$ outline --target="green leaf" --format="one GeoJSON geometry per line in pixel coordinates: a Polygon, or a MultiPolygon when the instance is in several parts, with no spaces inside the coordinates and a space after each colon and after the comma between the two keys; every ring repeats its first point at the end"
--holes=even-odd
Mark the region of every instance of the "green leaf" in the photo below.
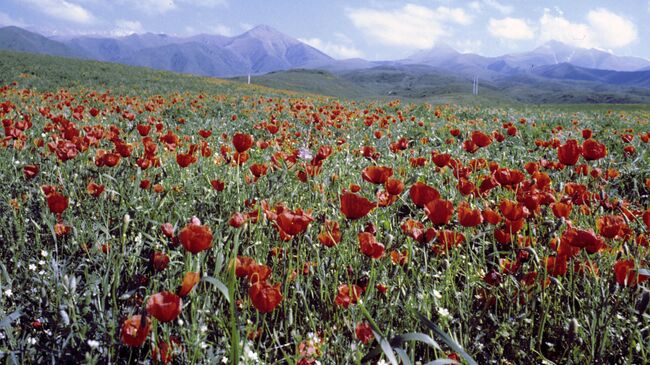
{"type": "Polygon", "coordinates": [[[372,330],[373,334],[379,343],[382,350],[391,364],[396,365],[398,365],[398,363],[392,348],[389,342],[378,333],[374,330],[372,330]]]}
{"type": "Polygon", "coordinates": [[[396,346],[400,346],[404,343],[410,341],[418,341],[426,344],[438,350],[441,350],[439,344],[429,336],[423,333],[409,333],[405,334],[396,336],[390,341],[391,345],[396,346]]]}
{"type": "Polygon", "coordinates": [[[402,365],[412,365],[412,364],[405,350],[399,347],[394,348],[394,350],[398,355],[399,356],[401,361],[402,361],[402,365]]]}
{"type": "Polygon", "coordinates": [[[476,361],[468,354],[454,341],[445,333],[439,328],[430,320],[420,313],[417,313],[418,318],[420,319],[421,323],[433,331],[435,335],[441,339],[444,343],[461,356],[471,365],[478,365],[476,361]]]}
{"type": "Polygon", "coordinates": [[[0,329],[4,329],[8,327],[16,320],[22,315],[22,308],[18,309],[7,316],[0,321],[0,329]]]}
{"type": "Polygon", "coordinates": [[[205,276],[201,280],[207,282],[215,286],[224,296],[226,300],[226,301],[230,302],[230,298],[229,294],[228,289],[224,283],[220,280],[214,277],[209,276],[205,276]]]}
{"type": "Polygon", "coordinates": [[[439,359],[427,363],[424,365],[441,365],[454,364],[458,364],[458,362],[452,359],[439,359]]]}

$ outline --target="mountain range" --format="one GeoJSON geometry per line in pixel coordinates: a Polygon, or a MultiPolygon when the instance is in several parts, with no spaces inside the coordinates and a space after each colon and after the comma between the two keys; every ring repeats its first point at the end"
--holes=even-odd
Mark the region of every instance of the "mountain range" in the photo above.
{"type": "Polygon", "coordinates": [[[465,83],[477,76],[487,85],[498,85],[506,80],[510,83],[533,84],[541,80],[602,84],[620,87],[650,88],[650,60],[637,57],[624,57],[600,50],[578,48],[555,41],[550,41],[531,51],[492,57],[459,52],[444,43],[427,50],[422,50],[402,60],[372,61],[360,59],[337,60],[315,48],[265,25],[261,25],[234,37],[204,34],[186,37],[147,33],[117,37],[97,36],[57,36],[49,37],[14,26],[0,28],[0,49],[102,61],[206,76],[229,77],[266,74],[273,72],[301,69],[324,70],[335,76],[358,85],[371,82],[372,77],[399,77],[402,83],[416,82],[408,77],[435,77],[465,83]]]}

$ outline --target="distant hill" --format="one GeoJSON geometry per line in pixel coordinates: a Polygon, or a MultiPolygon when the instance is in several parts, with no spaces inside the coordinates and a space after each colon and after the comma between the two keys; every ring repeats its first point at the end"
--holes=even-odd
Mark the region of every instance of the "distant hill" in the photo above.
{"type": "Polygon", "coordinates": [[[0,28],[0,49],[34,53],[45,54],[60,56],[72,57],[81,55],[67,46],[59,42],[51,40],[41,35],[27,31],[21,28],[13,26],[0,28]]]}
{"type": "Polygon", "coordinates": [[[235,96],[248,94],[252,90],[269,95],[292,95],[289,89],[303,96],[307,93],[358,99],[403,99],[408,101],[474,104],[554,104],[605,103],[650,104],[650,89],[637,88],[582,81],[569,81],[551,79],[530,74],[526,75],[509,76],[481,83],[478,96],[471,95],[471,79],[450,75],[430,66],[385,65],[372,68],[335,73],[319,70],[300,70],[280,71],[252,77],[252,85],[245,85],[247,77],[234,78],[236,82],[206,77],[200,77],[125,65],[0,50],[0,86],[16,81],[19,86],[44,90],[79,87],[101,91],[110,91],[130,95],[152,95],[180,90],[200,92],[207,91],[235,96]]]}
{"type": "Polygon", "coordinates": [[[615,85],[622,85],[646,88],[650,88],[650,70],[642,71],[619,72],[608,70],[602,70],[580,67],[567,63],[563,63],[556,65],[542,66],[535,68],[532,72],[536,75],[548,78],[566,80],[577,80],[598,82],[615,85]]]}
{"type": "MultiPolygon", "coordinates": [[[[424,65],[384,65],[366,69],[350,70],[336,73],[308,70],[296,70],[276,72],[252,78],[252,83],[271,87],[310,92],[326,95],[366,99],[370,98],[401,99],[416,101],[479,103],[498,102],[503,103],[548,104],[614,103],[621,104],[642,104],[650,102],[650,89],[626,86],[610,85],[590,81],[570,80],[558,80],[531,74],[521,74],[505,76],[480,82],[478,97],[471,95],[472,84],[470,78],[456,75],[450,75],[439,69],[424,65]]],[[[247,82],[245,77],[234,79],[241,82],[247,82]]]]}
{"type": "Polygon", "coordinates": [[[332,58],[320,51],[298,40],[288,36],[268,26],[261,25],[235,37],[228,37],[216,35],[200,35],[184,38],[152,33],[137,34],[121,37],[102,37],[90,36],[49,38],[15,27],[0,28],[0,49],[74,57],[148,67],[179,72],[222,77],[251,74],[261,74],[273,71],[307,67],[315,68],[335,62],[332,58]]]}

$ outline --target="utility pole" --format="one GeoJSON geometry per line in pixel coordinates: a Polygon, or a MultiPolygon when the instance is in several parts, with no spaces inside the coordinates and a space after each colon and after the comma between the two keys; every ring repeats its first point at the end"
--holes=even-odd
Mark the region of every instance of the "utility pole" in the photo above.
{"type": "Polygon", "coordinates": [[[473,87],[472,94],[474,95],[478,95],[478,76],[475,76],[473,80],[473,87]]]}

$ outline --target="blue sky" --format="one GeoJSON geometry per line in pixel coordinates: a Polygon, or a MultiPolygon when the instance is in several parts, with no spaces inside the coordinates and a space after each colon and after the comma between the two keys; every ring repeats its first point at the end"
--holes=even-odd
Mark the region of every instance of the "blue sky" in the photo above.
{"type": "Polygon", "coordinates": [[[386,0],[357,1],[351,0],[58,0],[0,0],[0,24],[21,26],[49,34],[81,34],[122,35],[147,32],[174,34],[183,36],[204,33],[231,35],[239,34],[258,24],[266,24],[316,47],[336,58],[362,57],[373,60],[402,58],[420,49],[426,49],[440,43],[446,43],[460,51],[492,55],[529,50],[551,39],[582,47],[603,49],[619,54],[650,58],[650,0],[592,0],[586,1],[530,0],[415,0],[406,2],[386,0]]]}

